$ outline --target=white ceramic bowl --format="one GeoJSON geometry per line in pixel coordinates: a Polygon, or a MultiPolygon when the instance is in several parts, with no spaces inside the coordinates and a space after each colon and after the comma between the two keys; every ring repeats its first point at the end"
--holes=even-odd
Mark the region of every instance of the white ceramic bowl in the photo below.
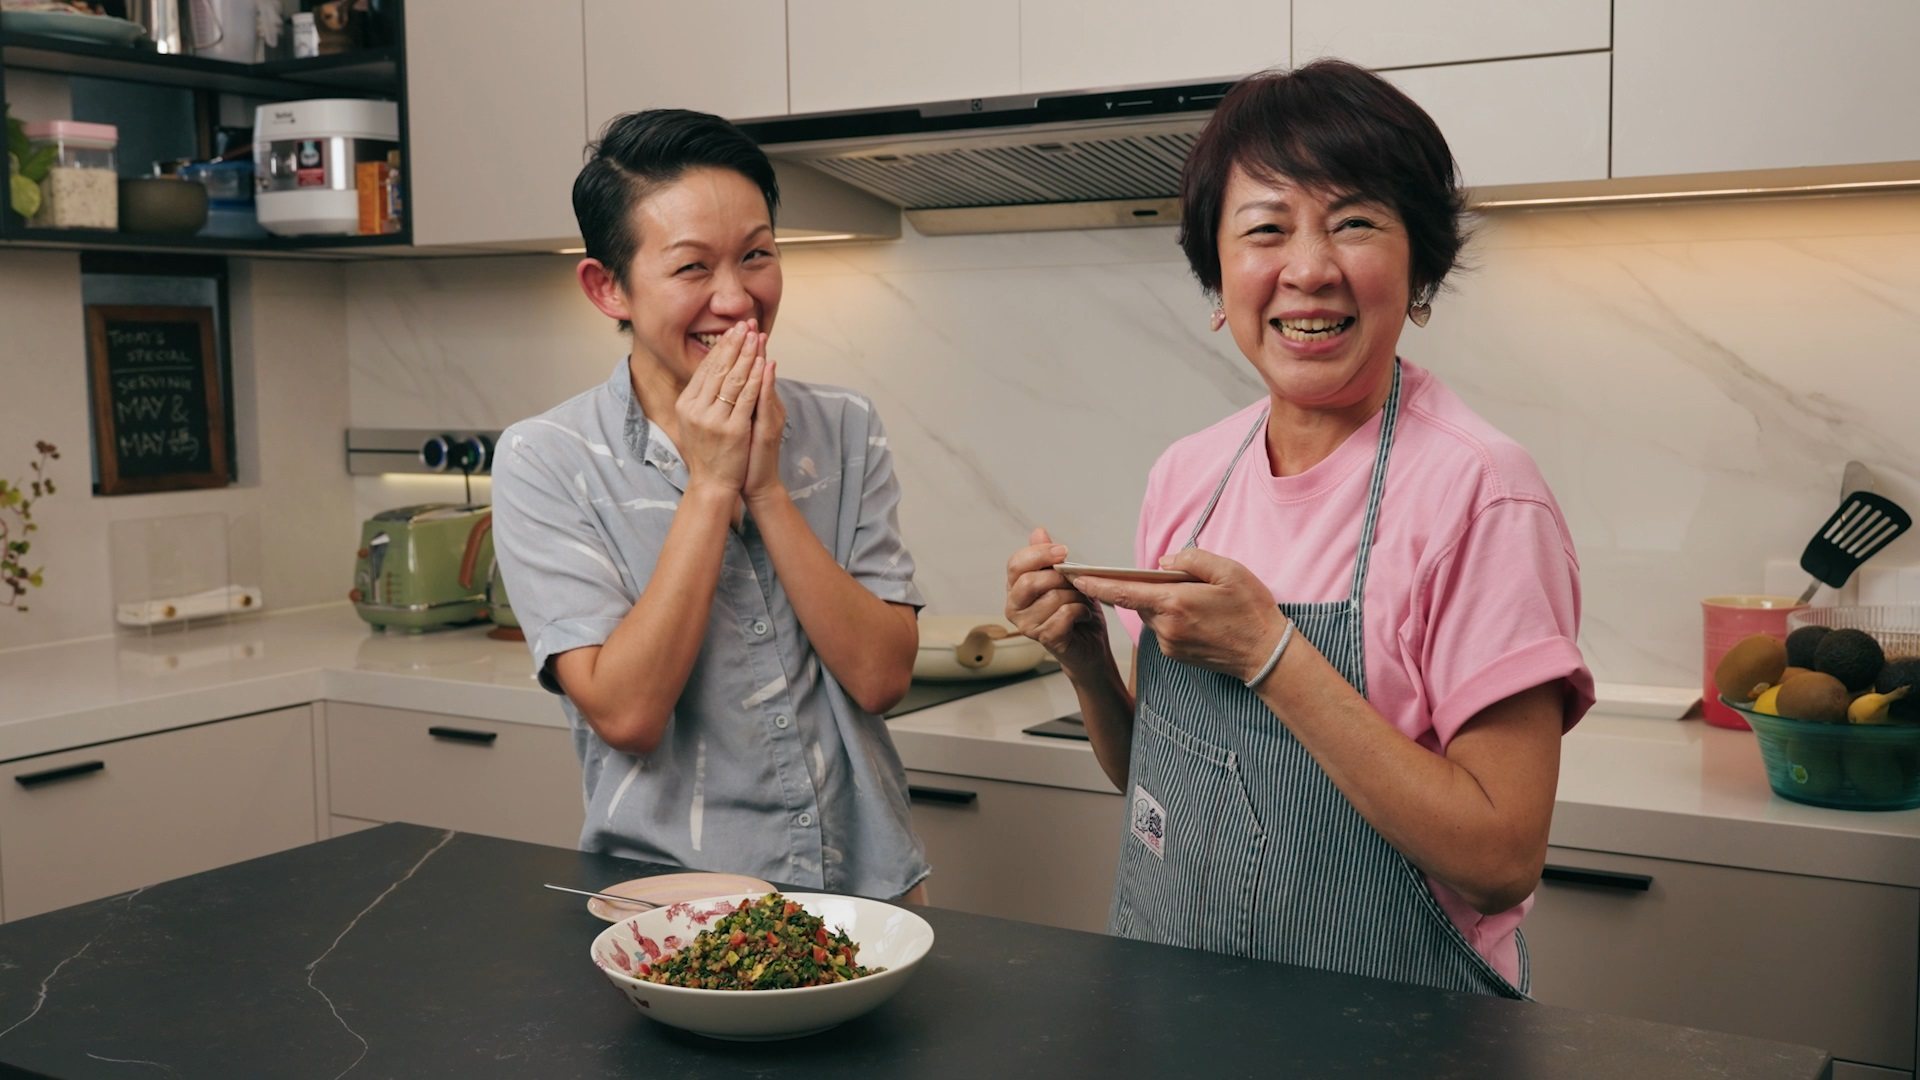
{"type": "Polygon", "coordinates": [[[714,1038],[738,1040],[775,1040],[817,1033],[865,1013],[902,989],[935,940],[932,928],[919,915],[891,904],[859,897],[791,892],[786,897],[847,935],[858,947],[856,963],[888,970],[843,983],[804,988],[748,991],[692,989],[645,982],[629,974],[649,957],[648,944],[664,955],[679,949],[739,904],[757,899],[752,895],[734,895],[671,905],[613,923],[596,937],[590,950],[593,963],[650,1019],[714,1038]]]}

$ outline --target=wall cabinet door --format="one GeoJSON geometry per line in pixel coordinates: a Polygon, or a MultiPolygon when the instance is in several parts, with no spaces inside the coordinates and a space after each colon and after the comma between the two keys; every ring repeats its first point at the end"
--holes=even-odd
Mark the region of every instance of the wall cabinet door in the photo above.
{"type": "Polygon", "coordinates": [[[1020,89],[1023,93],[1095,89],[1118,86],[1232,80],[1267,68],[1287,66],[1290,50],[1289,4],[1284,0],[1192,0],[1173,15],[1164,0],[1106,0],[1096,5],[1080,0],[1020,0],[1020,89]]]}
{"type": "Polygon", "coordinates": [[[302,845],[318,839],[311,707],[303,706],[10,762],[0,783],[0,909],[8,919],[17,919],[302,845]]]}
{"type": "Polygon", "coordinates": [[[795,114],[1014,94],[1020,90],[1020,0],[976,0],[964,4],[902,3],[897,0],[799,0],[788,5],[788,47],[791,111],[795,114]]]}
{"type": "Polygon", "coordinates": [[[608,119],[624,113],[647,108],[688,108],[739,120],[787,113],[787,29],[785,0],[706,0],[700,4],[678,0],[584,0],[587,134],[596,139],[608,119]]]}
{"type": "Polygon", "coordinates": [[[388,708],[328,702],[326,716],[329,807],[337,830],[343,817],[378,822],[400,821],[565,847],[577,846],[584,818],[581,775],[570,732],[563,728],[505,723],[388,708]]]}
{"type": "Polygon", "coordinates": [[[1546,880],[1524,928],[1532,961],[1532,992],[1540,1002],[1822,1047],[1838,1058],[1904,1071],[1914,1068],[1917,981],[1920,962],[1920,890],[1555,848],[1549,848],[1549,865],[1650,877],[1645,891],[1546,880]]]}
{"type": "Polygon", "coordinates": [[[1382,74],[1420,104],[1440,127],[1459,164],[1465,184],[1473,188],[1607,178],[1609,61],[1604,52],[1390,71],[1382,74]]]}
{"type": "Polygon", "coordinates": [[[1920,160],[1920,67],[1912,55],[1920,36],[1920,5],[1910,0],[1847,0],[1753,3],[1748,0],[1615,0],[1613,175],[1638,176],[1920,160]]]}
{"type": "Polygon", "coordinates": [[[1607,49],[1610,43],[1611,0],[1455,0],[1444,5],[1418,0],[1292,0],[1295,67],[1324,56],[1338,57],[1374,69],[1401,67],[1607,49]]]}
{"type": "Polygon", "coordinates": [[[1122,796],[914,771],[909,771],[914,825],[934,869],[928,887],[933,905],[974,913],[1093,932],[1104,932],[1117,869],[1124,810],[1122,796]]]}
{"type": "Polygon", "coordinates": [[[547,249],[578,244],[570,191],[587,137],[581,0],[409,0],[406,9],[409,168],[411,172],[411,220],[415,245],[547,249]]]}

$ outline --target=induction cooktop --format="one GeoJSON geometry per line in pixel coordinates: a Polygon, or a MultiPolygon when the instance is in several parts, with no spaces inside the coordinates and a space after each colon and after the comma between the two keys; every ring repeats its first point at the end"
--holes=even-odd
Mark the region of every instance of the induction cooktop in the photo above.
{"type": "Polygon", "coordinates": [[[893,719],[926,708],[1045,675],[1059,670],[1059,665],[1051,660],[1045,660],[1031,670],[1006,677],[990,679],[943,681],[913,680],[907,693],[898,704],[884,714],[886,719],[893,719]]]}

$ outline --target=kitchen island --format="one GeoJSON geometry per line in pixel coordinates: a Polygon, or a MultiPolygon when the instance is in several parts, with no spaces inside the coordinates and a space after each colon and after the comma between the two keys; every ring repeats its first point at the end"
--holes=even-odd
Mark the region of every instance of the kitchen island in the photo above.
{"type": "Polygon", "coordinates": [[[646,1021],[588,960],[588,945],[603,925],[576,899],[539,888],[543,881],[585,888],[665,870],[621,859],[395,823],[0,926],[0,1072],[61,1078],[188,1077],[874,1077],[1269,1076],[1474,1078],[1701,1078],[1812,1080],[1829,1075],[1828,1055],[1816,1049],[1540,1005],[1451,993],[926,908],[938,940],[908,986],[874,1012],[820,1036],[766,1044],[719,1043],[646,1021]]]}

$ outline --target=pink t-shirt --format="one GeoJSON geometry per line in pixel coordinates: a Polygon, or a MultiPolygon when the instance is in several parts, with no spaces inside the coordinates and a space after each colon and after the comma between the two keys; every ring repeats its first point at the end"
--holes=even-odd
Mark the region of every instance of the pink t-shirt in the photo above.
{"type": "MultiPolygon", "coordinates": [[[[1402,360],[1401,405],[1363,598],[1365,668],[1369,702],[1398,730],[1439,754],[1465,723],[1485,708],[1520,691],[1558,680],[1565,686],[1565,728],[1570,728],[1594,703],[1592,679],[1576,644],[1580,607],[1578,564],[1568,529],[1548,487],[1527,451],[1479,418],[1430,373],[1402,360]]],[[[1246,564],[1283,604],[1339,601],[1348,596],[1381,421],[1377,414],[1322,462],[1298,476],[1274,477],[1261,438],[1249,446],[1199,539],[1199,548],[1246,564]]],[[[1169,447],[1150,473],[1136,540],[1137,565],[1150,567],[1181,549],[1233,454],[1266,403],[1262,400],[1169,447]]],[[[1483,917],[1449,888],[1429,878],[1435,896],[1473,947],[1510,981],[1518,982],[1516,931],[1533,899],[1505,912],[1483,917]]],[[[1118,613],[1137,643],[1141,622],[1132,611],[1118,613]]]]}

